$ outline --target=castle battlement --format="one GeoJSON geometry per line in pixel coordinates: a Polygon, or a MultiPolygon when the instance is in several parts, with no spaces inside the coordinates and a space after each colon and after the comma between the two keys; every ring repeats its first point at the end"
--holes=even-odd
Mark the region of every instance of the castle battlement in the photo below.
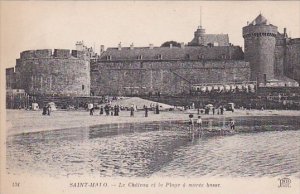
{"type": "Polygon", "coordinates": [[[72,58],[85,59],[89,59],[86,57],[86,53],[83,51],[74,50],[66,49],[53,49],[55,50],[49,49],[39,49],[37,50],[30,50],[24,51],[20,53],[20,58],[21,60],[32,59],[54,58],[61,58],[68,59],[72,58]]]}
{"type": "Polygon", "coordinates": [[[277,27],[272,25],[258,25],[260,26],[254,25],[250,25],[243,27],[243,38],[252,37],[267,36],[271,36],[276,37],[276,36],[278,32],[277,27]]]}
{"type": "Polygon", "coordinates": [[[289,44],[300,44],[300,38],[293,38],[295,39],[291,39],[289,42],[289,44]]]}

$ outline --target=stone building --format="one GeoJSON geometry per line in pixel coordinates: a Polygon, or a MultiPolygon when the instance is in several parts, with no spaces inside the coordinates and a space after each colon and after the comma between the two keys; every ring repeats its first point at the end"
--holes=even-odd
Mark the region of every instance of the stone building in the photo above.
{"type": "Polygon", "coordinates": [[[115,48],[109,48],[101,54],[100,58],[91,64],[91,92],[95,95],[147,95],[151,94],[172,95],[187,93],[191,91],[191,86],[196,84],[238,82],[249,81],[250,77],[250,70],[248,62],[243,61],[243,53],[241,47],[237,46],[187,46],[181,45],[181,48],[175,47],[154,47],[151,45],[148,47],[135,47],[132,45],[129,47],[123,47],[119,46],[115,48]]]}
{"type": "Polygon", "coordinates": [[[299,48],[297,41],[288,38],[286,34],[286,28],[283,34],[279,34],[277,26],[270,24],[266,18],[260,14],[252,21],[252,22],[243,28],[244,48],[245,57],[245,61],[250,62],[251,74],[251,80],[256,81],[262,86],[267,86],[268,84],[272,84],[275,86],[298,86],[298,83],[294,79],[297,79],[297,67],[294,74],[293,72],[292,74],[293,68],[299,64],[299,57],[295,56],[299,48]],[[288,78],[287,76],[291,77],[292,79],[288,78]]]}
{"type": "Polygon", "coordinates": [[[278,33],[276,40],[275,59],[275,70],[275,75],[281,77],[286,76],[293,80],[296,80],[299,84],[300,82],[300,38],[297,38],[293,39],[288,37],[286,33],[286,29],[284,29],[284,33],[282,34],[278,33]]]}
{"type": "Polygon", "coordinates": [[[116,47],[105,49],[101,45],[99,56],[90,48],[86,47],[82,41],[76,42],[76,50],[58,49],[53,50],[48,49],[23,51],[17,60],[15,68],[6,69],[6,78],[7,88],[16,89],[24,89],[28,95],[68,96],[75,97],[106,95],[140,96],[153,94],[168,95],[183,95],[188,94],[195,88],[210,85],[223,85],[235,83],[243,83],[257,82],[259,87],[298,87],[300,79],[300,38],[293,39],[288,37],[285,29],[283,33],[279,33],[277,27],[271,24],[260,14],[253,21],[243,28],[243,35],[245,43],[244,53],[241,47],[230,44],[228,34],[206,34],[205,29],[200,25],[194,33],[194,38],[185,46],[182,42],[180,47],[173,47],[171,43],[170,47],[155,47],[151,44],[146,47],[136,47],[132,44],[128,47],[124,47],[120,44],[116,47]]]}
{"type": "Polygon", "coordinates": [[[11,89],[16,88],[16,77],[15,68],[13,67],[11,68],[7,68],[6,71],[6,87],[7,89],[11,89]]]}
{"type": "Polygon", "coordinates": [[[204,28],[200,25],[194,33],[194,37],[191,42],[188,43],[188,46],[207,46],[211,45],[216,46],[229,46],[229,38],[228,34],[206,34],[206,32],[204,28]]]}
{"type": "Polygon", "coordinates": [[[83,51],[63,49],[55,49],[52,53],[52,49],[44,49],[42,50],[34,50],[24,51],[20,54],[20,58],[16,60],[15,74],[16,80],[16,88],[23,88],[30,95],[45,95],[76,96],[90,96],[90,60],[83,51]]]}

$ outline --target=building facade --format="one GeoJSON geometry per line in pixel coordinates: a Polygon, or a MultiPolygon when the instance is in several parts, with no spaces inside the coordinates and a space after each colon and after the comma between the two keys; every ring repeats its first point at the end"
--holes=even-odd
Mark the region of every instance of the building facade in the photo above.
{"type": "Polygon", "coordinates": [[[272,84],[276,86],[300,86],[295,80],[299,80],[299,74],[297,73],[298,67],[300,62],[297,53],[299,53],[299,47],[297,43],[297,40],[288,38],[285,29],[283,34],[279,34],[277,26],[270,24],[266,18],[260,14],[252,21],[252,22],[243,28],[244,48],[245,57],[245,61],[250,62],[251,74],[251,80],[256,81],[262,86],[268,86],[268,84],[272,84]]]}
{"type": "Polygon", "coordinates": [[[84,52],[75,50],[71,51],[66,49],[55,49],[52,53],[52,49],[44,49],[42,50],[31,50],[22,52],[16,62],[15,72],[14,72],[16,79],[16,87],[24,89],[30,95],[50,95],[73,96],[90,96],[90,59],[86,56],[84,52]]]}
{"type": "Polygon", "coordinates": [[[180,48],[176,47],[152,47],[138,47],[108,48],[97,61],[91,63],[91,90],[94,95],[149,95],[153,94],[170,95],[185,94],[190,92],[192,85],[209,83],[228,82],[238,82],[249,81],[250,77],[250,70],[248,62],[243,61],[243,53],[241,48],[237,46],[225,46],[221,47],[207,46],[196,47],[192,46],[184,46],[180,48]]]}
{"type": "Polygon", "coordinates": [[[255,82],[262,87],[298,87],[300,79],[300,38],[293,39],[288,37],[285,29],[282,34],[278,32],[277,27],[271,24],[261,14],[243,28],[243,35],[245,43],[244,53],[240,46],[233,46],[229,41],[228,34],[206,34],[205,29],[199,26],[195,32],[192,40],[186,45],[182,43],[180,47],[173,47],[171,43],[170,47],[155,47],[151,44],[147,47],[136,47],[132,44],[128,47],[124,47],[120,44],[116,47],[105,49],[102,45],[98,56],[92,49],[85,46],[82,41],[76,42],[76,50],[58,49],[53,50],[48,49],[23,51],[17,60],[15,68],[6,69],[6,78],[7,88],[16,89],[24,89],[27,94],[32,95],[72,96],[77,97],[107,95],[130,96],[138,96],[155,94],[168,95],[188,94],[195,88],[207,85],[213,86],[214,84],[224,88],[227,84],[255,82]]]}

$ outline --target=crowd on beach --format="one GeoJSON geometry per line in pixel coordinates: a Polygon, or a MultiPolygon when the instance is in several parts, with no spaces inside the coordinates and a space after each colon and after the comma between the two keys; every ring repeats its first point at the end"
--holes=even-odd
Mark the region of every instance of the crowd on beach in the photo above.
{"type": "MultiPolygon", "coordinates": [[[[159,103],[151,103],[150,106],[145,105],[144,104],[142,108],[138,109],[138,106],[133,104],[129,107],[124,107],[120,105],[117,104],[113,105],[111,103],[107,103],[103,105],[99,106],[95,106],[94,104],[90,103],[86,105],[89,111],[89,115],[91,116],[95,115],[106,116],[119,116],[121,111],[125,111],[129,112],[128,116],[133,117],[135,116],[135,112],[140,111],[144,111],[144,117],[148,117],[149,115],[149,111],[153,111],[155,115],[156,114],[160,114],[160,107],[159,103]]],[[[225,107],[223,106],[215,107],[211,104],[206,105],[203,109],[198,108],[196,109],[194,103],[192,103],[191,106],[187,106],[181,107],[173,106],[175,107],[171,109],[173,110],[177,109],[179,110],[186,111],[190,109],[192,110],[197,110],[198,119],[193,119],[193,114],[189,115],[188,125],[190,131],[197,131],[201,129],[202,129],[203,123],[202,119],[200,115],[201,114],[210,115],[208,114],[216,115],[214,114],[223,115],[224,113],[225,107]]],[[[42,113],[42,115],[46,115],[50,116],[52,111],[51,105],[49,103],[45,105],[44,105],[42,113]]],[[[228,125],[231,130],[235,130],[235,123],[233,119],[231,119],[228,125]]],[[[230,111],[234,112],[234,106],[230,111]]],[[[228,110],[228,107],[226,107],[226,110],[228,110]]]]}
{"type": "MultiPolygon", "coordinates": [[[[112,105],[107,104],[104,106],[100,106],[99,111],[100,109],[99,113],[100,117],[101,115],[110,116],[119,116],[119,113],[122,109],[122,107],[118,105],[110,106],[112,105]]],[[[144,112],[145,112],[144,116],[147,117],[148,117],[148,114],[149,110],[154,110],[154,111],[155,114],[159,114],[160,112],[159,104],[158,103],[155,105],[150,104],[150,107],[149,107],[145,105],[143,107],[144,112]]],[[[134,117],[134,113],[138,110],[138,107],[135,105],[133,103],[129,109],[130,113],[130,117],[134,117]]],[[[94,115],[96,109],[95,108],[93,104],[89,104],[88,106],[89,112],[91,116],[94,115]]]]}

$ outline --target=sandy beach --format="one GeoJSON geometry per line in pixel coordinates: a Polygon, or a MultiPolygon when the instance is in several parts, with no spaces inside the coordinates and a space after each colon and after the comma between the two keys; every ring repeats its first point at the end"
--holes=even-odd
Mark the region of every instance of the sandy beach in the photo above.
{"type": "MultiPolygon", "coordinates": [[[[69,128],[80,127],[86,127],[96,125],[118,123],[136,123],[143,122],[166,121],[187,121],[189,114],[193,113],[196,120],[197,114],[197,110],[177,111],[161,111],[160,114],[156,114],[152,111],[149,111],[149,116],[144,118],[144,111],[136,111],[134,117],[130,117],[130,111],[121,111],[119,116],[100,116],[99,112],[97,109],[92,117],[87,111],[65,111],[59,110],[52,112],[51,116],[42,116],[42,111],[11,110],[7,110],[6,124],[7,128],[7,135],[11,135],[23,133],[69,128]]],[[[300,116],[300,111],[282,110],[263,110],[265,111],[257,110],[237,110],[234,112],[224,112],[224,115],[207,115],[201,114],[203,120],[211,118],[220,118],[224,117],[229,118],[234,117],[263,116],[300,116]]]]}

